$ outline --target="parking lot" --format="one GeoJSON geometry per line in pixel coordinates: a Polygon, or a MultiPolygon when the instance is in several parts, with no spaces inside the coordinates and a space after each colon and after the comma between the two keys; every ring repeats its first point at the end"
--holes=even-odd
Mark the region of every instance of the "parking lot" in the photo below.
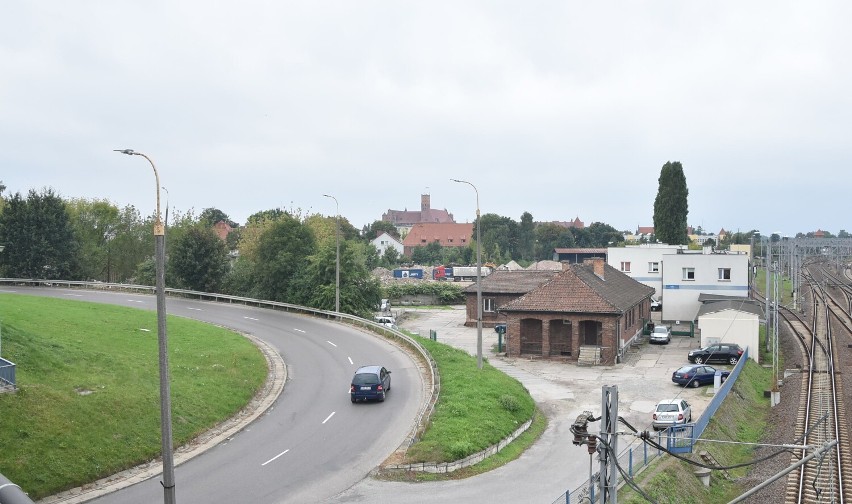
{"type": "MultiPolygon", "coordinates": [[[[674,335],[669,345],[653,345],[644,343],[630,350],[622,363],[612,366],[580,366],[576,364],[539,359],[511,358],[495,355],[499,337],[492,328],[483,328],[483,354],[489,363],[522,382],[558,429],[563,422],[565,429],[583,411],[588,410],[597,416],[601,413],[602,385],[617,385],[619,400],[619,414],[639,430],[651,430],[651,415],[658,401],[664,399],[683,398],[692,405],[694,419],[698,418],[712,398],[713,385],[695,389],[678,386],[671,381],[672,372],[688,362],[686,357],[690,349],[698,348],[698,339],[674,335]]],[[[476,355],[476,328],[464,327],[465,313],[463,306],[449,310],[423,310],[403,308],[398,310],[397,324],[402,328],[428,337],[431,329],[437,332],[437,340],[476,355]]],[[[728,369],[725,365],[714,367],[728,369]]]]}

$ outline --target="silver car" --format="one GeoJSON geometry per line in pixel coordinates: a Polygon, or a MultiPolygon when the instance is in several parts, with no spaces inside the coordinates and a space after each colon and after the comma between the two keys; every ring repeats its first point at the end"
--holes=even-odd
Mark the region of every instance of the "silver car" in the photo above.
{"type": "Polygon", "coordinates": [[[691,411],[691,407],[684,399],[672,399],[668,400],[663,400],[658,403],[652,416],[652,423],[654,430],[658,430],[665,429],[674,425],[686,424],[692,422],[691,411]]]}
{"type": "Polygon", "coordinates": [[[651,333],[649,337],[649,343],[657,343],[668,344],[671,339],[671,333],[670,329],[666,326],[662,325],[656,325],[651,333]]]}

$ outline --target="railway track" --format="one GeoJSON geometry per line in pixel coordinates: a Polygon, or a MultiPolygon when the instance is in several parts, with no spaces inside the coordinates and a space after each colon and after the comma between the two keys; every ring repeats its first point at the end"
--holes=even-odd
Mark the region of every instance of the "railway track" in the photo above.
{"type": "Polygon", "coordinates": [[[796,463],[836,440],[837,444],[829,449],[821,456],[813,458],[788,475],[784,500],[789,503],[852,503],[844,477],[852,474],[852,466],[842,383],[837,378],[834,329],[838,328],[844,338],[849,338],[850,316],[844,305],[848,305],[849,295],[843,304],[834,299],[826,286],[831,281],[833,288],[838,286],[836,277],[830,275],[819,266],[813,265],[802,270],[807,284],[807,298],[811,307],[810,317],[806,319],[789,310],[779,310],[779,315],[785,319],[789,327],[796,335],[807,356],[807,372],[802,374],[804,394],[800,406],[796,424],[795,439],[807,448],[795,450],[790,463],[796,463]]]}

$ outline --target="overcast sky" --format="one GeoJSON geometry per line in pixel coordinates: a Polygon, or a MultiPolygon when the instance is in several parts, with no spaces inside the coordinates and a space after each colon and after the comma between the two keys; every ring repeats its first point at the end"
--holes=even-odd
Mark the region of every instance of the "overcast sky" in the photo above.
{"type": "Polygon", "coordinates": [[[852,230],[849,218],[852,98],[852,2],[697,2],[433,1],[429,2],[323,1],[11,1],[4,3],[0,29],[0,179],[11,193],[51,187],[66,198],[99,198],[153,213],[156,187],[152,169],[143,158],[119,155],[111,150],[129,147],[152,157],[172,208],[183,211],[217,207],[241,224],[256,211],[280,208],[334,215],[336,196],[341,214],[359,229],[389,210],[419,210],[420,194],[430,194],[432,207],[451,211],[459,223],[473,221],[477,197],[470,186],[449,181],[455,177],[477,186],[481,211],[518,219],[527,210],[538,221],[581,219],[587,224],[603,222],[625,231],[651,225],[660,169],[668,161],[682,161],[689,191],[689,224],[714,232],[759,229],[762,233],[852,230]]]}

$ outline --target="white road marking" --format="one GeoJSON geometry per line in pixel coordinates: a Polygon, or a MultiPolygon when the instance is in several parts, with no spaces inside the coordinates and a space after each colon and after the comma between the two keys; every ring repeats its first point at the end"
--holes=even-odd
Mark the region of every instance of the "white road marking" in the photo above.
{"type": "Polygon", "coordinates": [[[352,357],[348,357],[348,359],[350,363],[350,364],[354,364],[354,363],[351,358],[352,357]]]}
{"type": "Polygon", "coordinates": [[[306,333],[306,331],[296,328],[292,329],[297,332],[306,333]]]}
{"type": "Polygon", "coordinates": [[[0,293],[14,293],[18,291],[14,290],[10,290],[2,289],[1,291],[0,289],[0,293]]]}
{"type": "Polygon", "coordinates": [[[202,309],[198,308],[187,307],[188,310],[197,311],[203,311],[202,309]]]}
{"type": "Polygon", "coordinates": [[[77,294],[64,294],[64,296],[77,297],[83,297],[83,295],[77,294]]]}
{"type": "Polygon", "coordinates": [[[290,451],[289,450],[289,449],[280,453],[274,457],[263,463],[260,465],[264,466],[275,460],[290,451]]]}
{"type": "Polygon", "coordinates": [[[143,301],[141,300],[137,300],[129,299],[126,301],[130,302],[139,303],[143,303],[143,301]]]}
{"type": "Polygon", "coordinates": [[[251,317],[245,316],[242,318],[254,321],[259,321],[259,319],[251,317]]]}
{"type": "Polygon", "coordinates": [[[336,347],[338,346],[332,342],[327,340],[327,344],[328,343],[333,346],[336,347]]]}
{"type": "Polygon", "coordinates": [[[323,425],[329,421],[335,414],[335,412],[332,412],[322,423],[323,425]]]}

